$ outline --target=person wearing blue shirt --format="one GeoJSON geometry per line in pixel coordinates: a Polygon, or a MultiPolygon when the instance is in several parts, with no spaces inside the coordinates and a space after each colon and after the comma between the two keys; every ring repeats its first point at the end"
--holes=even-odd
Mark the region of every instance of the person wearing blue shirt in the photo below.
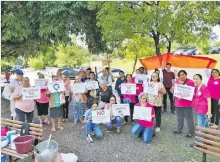
{"type": "Polygon", "coordinates": [[[86,111],[84,115],[85,131],[87,136],[86,138],[88,142],[93,142],[93,140],[91,136],[92,134],[92,136],[95,135],[97,137],[101,138],[102,136],[102,132],[99,126],[96,124],[92,122],[92,110],[97,110],[98,105],[97,103],[93,103],[92,108],[91,108],[86,111]]]}
{"type": "Polygon", "coordinates": [[[120,71],[119,74],[120,76],[117,80],[115,86],[115,90],[117,91],[119,96],[120,96],[122,102],[123,100],[123,95],[121,93],[121,85],[125,80],[125,75],[123,71],[120,71]]]}

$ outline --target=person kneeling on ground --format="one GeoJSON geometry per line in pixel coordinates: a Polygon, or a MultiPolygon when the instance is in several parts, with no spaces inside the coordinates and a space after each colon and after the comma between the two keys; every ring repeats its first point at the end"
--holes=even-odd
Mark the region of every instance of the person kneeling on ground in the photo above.
{"type": "Polygon", "coordinates": [[[117,131],[118,135],[120,132],[120,128],[121,130],[122,124],[121,117],[119,116],[114,116],[112,110],[112,104],[116,104],[116,98],[115,96],[111,96],[110,98],[110,102],[109,103],[105,105],[105,109],[109,109],[110,111],[110,116],[111,120],[110,122],[105,124],[107,128],[107,130],[110,130],[111,132],[112,128],[112,124],[115,123],[117,127],[117,131]]]}
{"type": "Polygon", "coordinates": [[[153,119],[155,116],[155,112],[153,106],[147,102],[147,94],[145,93],[141,93],[139,96],[139,103],[138,103],[134,106],[139,106],[147,109],[151,108],[151,115],[152,119],[151,121],[141,120],[136,120],[136,124],[132,127],[132,134],[139,134],[142,130],[143,132],[142,137],[144,142],[146,143],[150,143],[152,141],[153,131],[154,124],[153,119]]]}
{"type": "Polygon", "coordinates": [[[102,136],[102,132],[99,126],[96,124],[92,122],[92,110],[97,110],[98,105],[96,104],[98,103],[93,103],[92,108],[88,109],[85,113],[84,116],[85,130],[87,137],[88,138],[86,138],[88,142],[92,142],[93,140],[91,136],[91,135],[95,135],[97,137],[101,138],[102,136]]]}

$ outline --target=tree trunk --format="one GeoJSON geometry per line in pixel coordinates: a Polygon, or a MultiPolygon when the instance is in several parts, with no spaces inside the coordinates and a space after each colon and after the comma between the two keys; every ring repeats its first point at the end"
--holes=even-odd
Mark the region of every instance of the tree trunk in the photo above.
{"type": "Polygon", "coordinates": [[[168,40],[167,52],[170,53],[171,51],[171,42],[172,41],[168,40]]]}
{"type": "Polygon", "coordinates": [[[160,55],[160,50],[159,43],[160,39],[159,41],[160,35],[160,33],[159,32],[155,33],[154,31],[152,32],[155,45],[155,51],[157,56],[160,55]]]}
{"type": "Polygon", "coordinates": [[[132,76],[134,72],[136,67],[138,57],[137,53],[134,61],[134,63],[132,72],[132,76]]]}

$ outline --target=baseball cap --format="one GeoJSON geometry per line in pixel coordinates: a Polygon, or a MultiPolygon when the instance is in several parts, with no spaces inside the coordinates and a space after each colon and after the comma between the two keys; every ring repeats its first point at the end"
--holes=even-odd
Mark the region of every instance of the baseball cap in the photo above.
{"type": "Polygon", "coordinates": [[[23,71],[21,70],[16,70],[16,74],[19,75],[23,75],[23,71]]]}

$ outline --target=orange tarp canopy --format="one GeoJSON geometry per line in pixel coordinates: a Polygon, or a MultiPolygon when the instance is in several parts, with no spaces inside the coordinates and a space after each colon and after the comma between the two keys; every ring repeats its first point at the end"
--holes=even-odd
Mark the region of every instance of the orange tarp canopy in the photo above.
{"type": "Polygon", "coordinates": [[[197,56],[178,55],[173,55],[172,53],[168,53],[158,56],[156,56],[147,58],[139,59],[142,65],[148,70],[154,70],[154,69],[163,67],[167,63],[171,63],[171,65],[175,67],[186,68],[206,68],[213,69],[217,63],[216,60],[207,57],[197,56]]]}

